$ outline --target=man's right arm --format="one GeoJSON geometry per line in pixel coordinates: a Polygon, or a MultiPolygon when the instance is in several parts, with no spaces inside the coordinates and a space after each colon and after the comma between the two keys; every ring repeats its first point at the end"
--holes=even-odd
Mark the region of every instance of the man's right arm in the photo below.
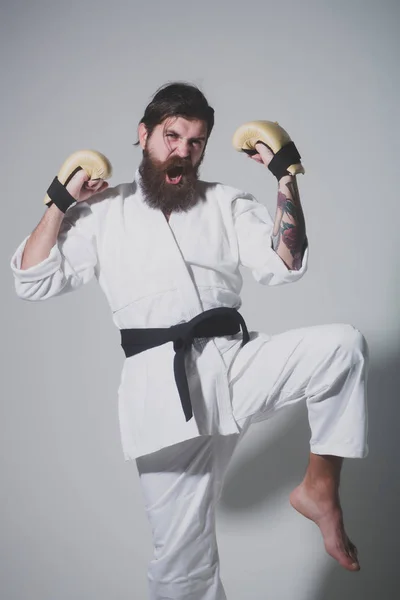
{"type": "MultiPolygon", "coordinates": [[[[30,236],[26,244],[23,255],[21,265],[22,270],[26,269],[39,263],[49,256],[50,250],[56,243],[62,221],[64,217],[64,213],[53,203],[46,211],[41,220],[30,236]]],[[[68,184],[66,188],[72,197],[76,199],[78,203],[86,200],[92,195],[107,188],[108,184],[102,180],[89,180],[84,170],[77,172],[68,184]]]]}
{"type": "Polygon", "coordinates": [[[28,239],[23,252],[20,270],[24,270],[41,262],[49,256],[51,248],[55,245],[63,218],[65,214],[53,203],[45,212],[41,220],[28,239]]]}
{"type": "Polygon", "coordinates": [[[31,301],[39,301],[74,290],[90,280],[94,275],[97,262],[97,254],[94,242],[95,233],[94,216],[89,206],[85,201],[94,194],[103,191],[109,185],[101,180],[88,181],[84,171],[79,171],[67,185],[67,189],[77,202],[64,213],[54,204],[48,207],[40,222],[31,234],[24,239],[11,258],[11,267],[14,277],[16,293],[20,298],[31,301]]]}

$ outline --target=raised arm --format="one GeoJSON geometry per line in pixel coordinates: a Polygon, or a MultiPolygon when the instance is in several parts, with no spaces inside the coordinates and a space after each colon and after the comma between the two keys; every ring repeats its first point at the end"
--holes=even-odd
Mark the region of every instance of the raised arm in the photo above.
{"type": "Polygon", "coordinates": [[[67,189],[78,201],[64,212],[54,203],[46,209],[45,213],[35,230],[21,242],[12,257],[10,265],[13,273],[16,293],[22,299],[33,301],[40,301],[75,290],[94,277],[97,260],[97,255],[95,241],[95,222],[93,213],[89,205],[84,201],[97,192],[109,186],[106,182],[92,181],[82,182],[87,176],[80,170],[69,183],[67,189]],[[72,187],[76,176],[75,182],[80,191],[72,187]]]}
{"type": "Polygon", "coordinates": [[[300,270],[305,249],[307,244],[305,221],[301,204],[297,181],[295,175],[288,175],[281,178],[278,183],[278,193],[277,206],[274,227],[272,235],[273,248],[290,270],[300,270]]]}
{"type": "MultiPolygon", "coordinates": [[[[53,203],[46,211],[36,228],[33,230],[26,243],[23,254],[20,269],[24,270],[38,264],[48,257],[51,249],[56,243],[61,224],[64,218],[64,213],[53,203]]],[[[68,192],[76,199],[78,203],[86,200],[95,193],[106,188],[109,185],[101,180],[88,181],[89,178],[83,169],[75,174],[67,186],[68,192]]]]}
{"type": "Polygon", "coordinates": [[[41,262],[48,257],[51,249],[55,245],[61,225],[65,214],[54,204],[47,209],[37,226],[33,231],[28,239],[23,252],[20,270],[25,270],[41,262]]]}

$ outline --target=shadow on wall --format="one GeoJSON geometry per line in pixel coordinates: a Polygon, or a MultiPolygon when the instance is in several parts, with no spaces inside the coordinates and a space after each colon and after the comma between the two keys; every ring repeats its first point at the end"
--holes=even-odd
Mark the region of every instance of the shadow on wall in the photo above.
{"type": "MultiPolygon", "coordinates": [[[[400,572],[398,565],[399,514],[400,508],[400,451],[399,447],[400,409],[400,349],[384,364],[375,364],[371,361],[368,383],[369,423],[369,455],[366,459],[345,461],[341,484],[341,496],[347,532],[359,551],[361,569],[360,573],[349,573],[334,562],[310,600],[378,600],[395,600],[399,598],[400,572]]],[[[220,502],[221,510],[235,511],[248,510],[259,503],[263,503],[282,488],[287,489],[289,484],[301,481],[307,463],[309,431],[305,407],[302,416],[290,430],[290,439],[285,435],[258,448],[257,455],[247,456],[239,465],[228,472],[220,502]]]]}

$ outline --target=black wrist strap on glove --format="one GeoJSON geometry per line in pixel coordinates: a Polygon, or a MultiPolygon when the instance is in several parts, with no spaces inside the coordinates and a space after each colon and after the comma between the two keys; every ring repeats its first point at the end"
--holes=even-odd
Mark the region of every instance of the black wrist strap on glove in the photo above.
{"type": "Polygon", "coordinates": [[[76,202],[76,199],[70,194],[66,188],[67,183],[68,183],[76,172],[82,168],[79,167],[73,171],[66,181],[64,185],[60,182],[57,176],[55,177],[47,191],[47,194],[51,200],[50,202],[46,203],[46,206],[49,207],[54,203],[61,211],[65,213],[72,204],[76,202]]]}
{"type": "Polygon", "coordinates": [[[283,176],[288,174],[287,169],[290,165],[296,164],[300,162],[301,157],[293,141],[291,141],[285,145],[275,154],[273,158],[268,165],[268,168],[279,181],[283,176]]]}

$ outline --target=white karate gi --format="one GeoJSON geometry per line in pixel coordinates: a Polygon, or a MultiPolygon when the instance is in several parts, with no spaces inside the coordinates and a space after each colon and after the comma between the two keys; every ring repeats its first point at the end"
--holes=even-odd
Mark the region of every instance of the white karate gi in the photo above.
{"type": "MultiPolygon", "coordinates": [[[[196,340],[186,362],[194,418],[186,423],[174,377],[172,342],[125,359],[118,394],[121,437],[125,460],[136,459],[155,545],[155,556],[149,567],[150,600],[222,600],[226,598],[219,576],[218,552],[215,539],[214,512],[225,470],[236,444],[252,422],[270,417],[276,410],[304,399],[307,403],[311,433],[310,449],[316,453],[360,458],[368,454],[366,396],[368,345],[363,335],[351,325],[335,324],[291,330],[278,335],[250,332],[251,340],[241,348],[242,335],[196,340]]],[[[274,225],[268,210],[251,195],[218,183],[198,182],[199,203],[186,213],[173,213],[168,223],[161,211],[150,208],[143,200],[137,170],[133,182],[107,189],[86,202],[76,204],[67,211],[56,243],[45,260],[27,270],[20,270],[22,254],[28,237],[19,245],[11,260],[18,297],[35,302],[77,289],[95,275],[108,300],[116,327],[121,328],[167,327],[190,320],[202,311],[222,306],[240,308],[242,280],[239,265],[249,266],[256,280],[269,286],[290,283],[304,276],[309,258],[307,246],[300,271],[290,271],[272,248],[271,233],[274,225]]]]}

